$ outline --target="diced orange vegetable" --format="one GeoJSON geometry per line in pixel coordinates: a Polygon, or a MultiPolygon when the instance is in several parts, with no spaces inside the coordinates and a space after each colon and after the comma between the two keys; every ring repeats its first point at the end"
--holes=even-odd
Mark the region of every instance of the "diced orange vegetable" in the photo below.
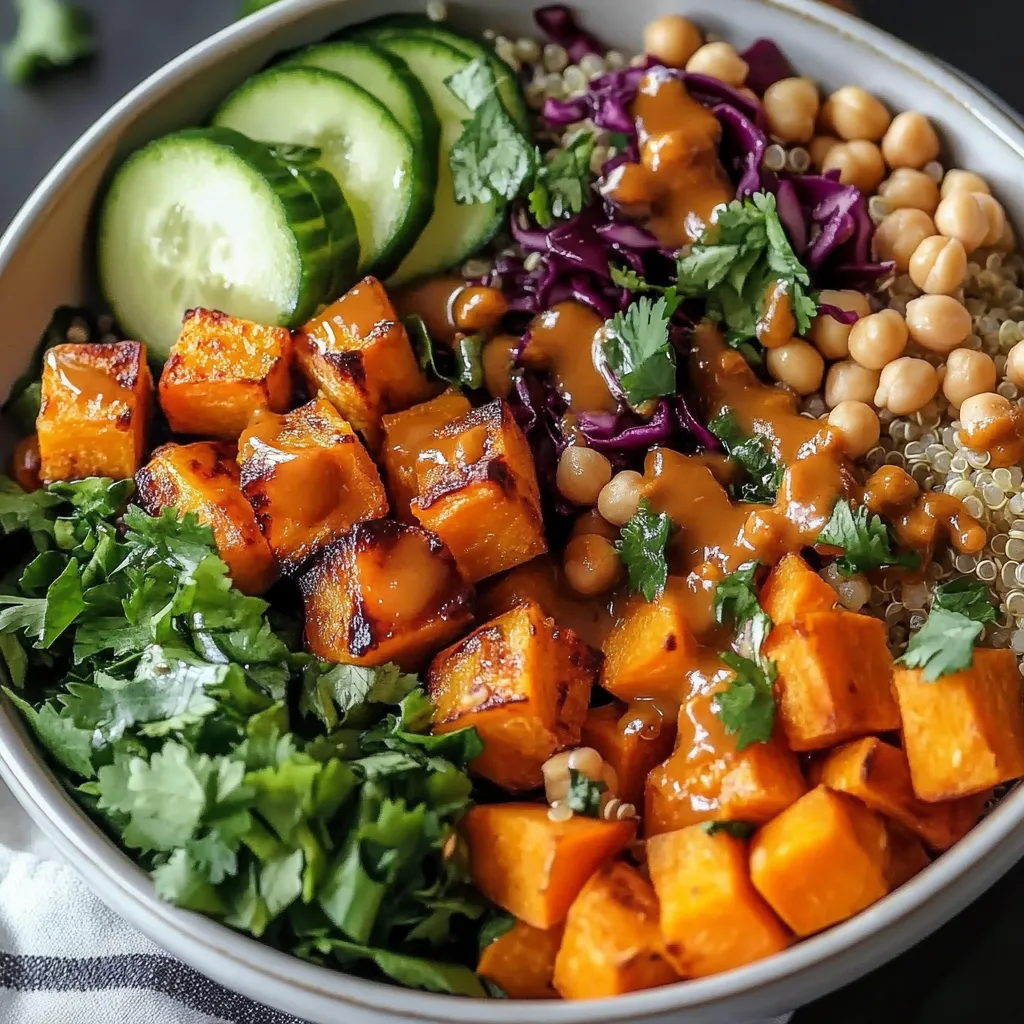
{"type": "Polygon", "coordinates": [[[496,399],[435,431],[430,445],[422,450],[416,464],[418,496],[412,503],[412,511],[423,526],[438,534],[448,545],[465,576],[474,582],[524,562],[547,550],[533,455],[506,402],[496,399]]]}
{"type": "Polygon", "coordinates": [[[383,518],[359,524],[320,553],[299,578],[305,606],[305,633],[308,650],[324,660],[374,666],[396,661],[405,670],[417,670],[437,651],[467,629],[472,621],[472,588],[463,580],[449,552],[438,538],[419,527],[383,518]]]}
{"type": "Polygon", "coordinates": [[[652,837],[646,844],[648,870],[659,900],[661,929],[666,945],[666,956],[683,977],[700,977],[725,971],[761,959],[785,948],[791,941],[786,931],[750,881],[746,843],[721,831],[710,836],[702,825],[695,825],[652,837]]]}
{"type": "Polygon", "coordinates": [[[530,790],[543,784],[542,764],[557,751],[578,745],[599,658],[572,631],[559,627],[535,604],[524,604],[482,626],[434,658],[428,674],[428,692],[436,708],[433,730],[436,734],[475,725],[486,746],[483,753],[471,765],[474,771],[512,792],[530,790]]]}
{"type": "Polygon", "coordinates": [[[794,622],[812,612],[833,610],[838,600],[835,590],[823,579],[797,554],[788,554],[772,569],[760,592],[760,604],[776,626],[794,622]]]}
{"type": "Polygon", "coordinates": [[[199,521],[210,526],[220,555],[227,564],[235,585],[246,594],[262,594],[275,580],[276,570],[272,553],[257,524],[253,510],[241,492],[239,468],[234,458],[234,444],[205,441],[186,445],[166,444],[153,452],[149,463],[139,470],[135,478],[140,506],[151,515],[158,515],[164,508],[175,506],[181,516],[189,512],[195,513],[199,521]]]}
{"type": "Polygon", "coordinates": [[[366,439],[375,450],[382,434],[381,422],[383,414],[405,409],[432,396],[438,390],[428,382],[418,364],[405,328],[399,319],[382,285],[375,278],[367,277],[306,324],[296,338],[296,360],[312,394],[321,390],[338,410],[366,439]]]}
{"type": "Polygon", "coordinates": [[[153,385],[144,346],[132,341],[107,344],[60,344],[45,353],[41,383],[41,407],[36,423],[40,461],[39,476],[44,484],[99,475],[119,479],[133,477],[145,457],[153,402],[153,385]]]}
{"type": "Polygon", "coordinates": [[[387,497],[374,463],[355,432],[328,401],[317,399],[283,415],[263,410],[257,412],[239,439],[239,458],[242,490],[256,513],[257,520],[277,560],[288,568],[296,567],[330,541],[344,534],[359,522],[388,515],[387,497]]]}
{"type": "Polygon", "coordinates": [[[859,736],[899,729],[900,715],[892,690],[892,659],[888,649],[885,623],[870,616],[844,611],[810,612],[800,620],[775,627],[765,643],[765,654],[778,664],[777,696],[779,718],[791,748],[797,752],[821,749],[859,736]]]}
{"type": "Polygon", "coordinates": [[[904,752],[874,737],[866,737],[843,746],[829,753],[820,768],[820,781],[831,789],[855,797],[871,809],[899,822],[922,839],[933,849],[941,851],[951,846],[966,834],[978,820],[987,794],[937,803],[929,803],[918,799],[914,792],[907,758],[904,752]]]}
{"type": "Polygon", "coordinates": [[[553,986],[555,959],[562,940],[563,929],[560,925],[544,931],[518,920],[512,928],[483,949],[477,968],[477,974],[497,984],[508,997],[518,999],[537,999],[558,998],[558,993],[553,986]]]}
{"type": "Polygon", "coordinates": [[[797,935],[805,937],[852,916],[884,896],[889,891],[889,836],[883,819],[851,798],[820,785],[761,828],[751,840],[750,867],[753,884],[774,910],[797,935]]]}
{"type": "Polygon", "coordinates": [[[385,415],[382,420],[384,436],[381,460],[394,513],[399,518],[415,522],[409,503],[418,495],[416,476],[416,461],[422,449],[429,446],[429,441],[434,431],[467,414],[471,408],[470,403],[461,392],[451,389],[436,398],[413,406],[401,412],[385,415]]]}
{"type": "Polygon", "coordinates": [[[894,679],[903,721],[903,738],[915,794],[924,801],[942,801],[977,793],[1024,775],[1024,705],[1016,655],[1010,650],[975,649],[971,668],[943,676],[933,683],[924,680],[922,670],[897,667],[894,679]]]}
{"type": "Polygon", "coordinates": [[[897,888],[909,880],[930,864],[930,857],[919,839],[912,833],[896,822],[890,820],[887,824],[890,854],[887,872],[887,880],[890,891],[897,888]]]}
{"type": "Polygon", "coordinates": [[[660,986],[677,980],[677,975],[662,955],[662,940],[658,924],[658,904],[651,884],[634,868],[621,861],[602,865],[588,880],[568,911],[563,940],[555,962],[554,985],[565,999],[582,999],[610,997],[660,986]]]}
{"type": "Polygon", "coordinates": [[[614,795],[638,807],[643,805],[646,780],[650,771],[670,755],[675,738],[677,726],[673,717],[663,719],[655,707],[637,709],[651,711],[654,736],[639,717],[627,721],[631,731],[624,731],[623,719],[628,713],[626,705],[617,702],[588,710],[581,734],[581,744],[596,749],[617,774],[618,786],[614,795]]]}
{"type": "Polygon", "coordinates": [[[472,879],[485,896],[534,928],[550,929],[563,922],[571,905],[595,869],[625,849],[635,836],[634,821],[607,821],[579,815],[564,821],[551,821],[546,804],[532,803],[478,804],[468,812],[461,825],[468,844],[472,879]]]}
{"type": "Polygon", "coordinates": [[[164,366],[159,383],[160,404],[172,430],[178,434],[234,439],[238,437],[255,411],[264,408],[283,413],[290,404],[292,392],[291,366],[292,356],[292,336],[288,329],[255,323],[212,310],[197,308],[185,313],[181,332],[164,366]]]}

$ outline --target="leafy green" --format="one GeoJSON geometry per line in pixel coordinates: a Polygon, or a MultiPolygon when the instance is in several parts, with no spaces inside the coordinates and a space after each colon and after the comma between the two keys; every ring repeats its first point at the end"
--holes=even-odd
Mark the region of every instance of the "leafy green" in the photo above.
{"type": "Polygon", "coordinates": [[[727,411],[716,417],[708,424],[708,428],[722,443],[727,452],[745,471],[745,481],[731,488],[734,497],[739,501],[770,504],[775,501],[785,468],[777,459],[765,437],[745,434],[733,414],[727,411]]]}
{"type": "Polygon", "coordinates": [[[519,130],[503,106],[492,69],[485,58],[478,58],[445,80],[447,87],[472,113],[470,120],[464,122],[461,135],[448,152],[456,201],[461,204],[489,203],[499,196],[507,200],[515,199],[535,170],[535,154],[532,146],[519,130]]]}
{"type": "Polygon", "coordinates": [[[721,624],[732,619],[737,632],[743,631],[750,623],[750,644],[755,655],[759,654],[763,642],[772,628],[772,620],[760,605],[756,582],[756,576],[761,564],[755,561],[747,564],[716,583],[713,599],[713,609],[716,621],[721,624]]]}
{"type": "Polygon", "coordinates": [[[568,218],[582,211],[591,197],[590,182],[592,177],[590,164],[595,145],[594,134],[587,132],[578,134],[564,149],[559,149],[549,161],[538,158],[533,188],[529,194],[529,207],[540,227],[550,228],[557,219],[568,218]]]}
{"type": "Polygon", "coordinates": [[[731,650],[720,654],[722,660],[734,673],[726,689],[717,695],[717,713],[728,734],[737,736],[737,749],[741,751],[755,742],[768,742],[772,736],[776,705],[773,688],[777,672],[775,663],[762,658],[757,660],[746,658],[731,650]]]}
{"type": "Polygon", "coordinates": [[[664,513],[655,513],[647,499],[641,499],[637,511],[622,528],[616,546],[626,567],[631,591],[642,594],[649,603],[662,595],[667,583],[668,569],[665,551],[671,531],[671,519],[664,513]]]}
{"type": "Polygon", "coordinates": [[[445,381],[456,387],[475,390],[483,386],[482,350],[486,339],[482,334],[465,335],[461,334],[456,336],[454,348],[447,350],[438,347],[433,340],[422,317],[417,314],[410,314],[402,318],[411,339],[420,367],[437,379],[445,381]],[[452,368],[447,370],[441,364],[453,364],[452,368]]]}
{"type": "Polygon", "coordinates": [[[635,408],[652,399],[663,395],[674,394],[676,390],[676,355],[669,339],[669,325],[677,304],[676,298],[663,296],[654,301],[650,297],[644,296],[634,301],[625,312],[618,312],[606,323],[604,348],[605,358],[625,391],[628,403],[635,408]]]}
{"type": "Polygon", "coordinates": [[[17,30],[13,40],[4,47],[2,56],[3,68],[8,80],[16,84],[25,84],[45,70],[71,65],[91,55],[94,51],[94,42],[88,18],[81,10],[61,0],[14,0],[18,18],[17,30]]]}
{"type": "Polygon", "coordinates": [[[836,502],[830,518],[816,539],[816,543],[842,549],[844,553],[836,564],[842,575],[851,575],[891,566],[899,566],[913,569],[920,565],[920,556],[915,552],[894,553],[889,530],[878,515],[871,516],[866,506],[860,505],[855,512],[847,500],[841,499],[836,502]]]}
{"type": "Polygon", "coordinates": [[[593,780],[582,772],[575,769],[569,769],[570,783],[567,799],[567,803],[573,812],[589,817],[600,818],[602,798],[608,786],[602,781],[593,780]]]}
{"type": "Polygon", "coordinates": [[[703,831],[710,835],[714,835],[723,832],[738,839],[749,839],[757,829],[757,825],[751,822],[743,821],[715,821],[707,821],[702,824],[703,831]]]}
{"type": "Polygon", "coordinates": [[[981,581],[964,576],[952,581],[939,585],[935,590],[932,607],[961,614],[975,621],[983,623],[994,621],[998,618],[998,613],[992,602],[990,589],[981,581]]]}

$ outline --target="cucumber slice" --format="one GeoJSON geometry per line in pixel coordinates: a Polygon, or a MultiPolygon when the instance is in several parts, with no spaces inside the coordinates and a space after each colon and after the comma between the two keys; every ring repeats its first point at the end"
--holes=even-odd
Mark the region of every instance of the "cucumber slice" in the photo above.
{"type": "Polygon", "coordinates": [[[225,128],[189,129],[155,140],[131,156],[116,174],[101,206],[97,236],[99,280],[114,315],[127,336],[145,342],[155,360],[164,360],[179,333],[184,312],[199,305],[263,323],[294,327],[306,321],[322,300],[332,274],[330,240],[318,201],[303,182],[264,146],[225,128]]]}
{"type": "Polygon", "coordinates": [[[214,124],[231,128],[257,139],[318,147],[321,151],[320,165],[335,177],[355,218],[360,250],[359,272],[385,277],[392,272],[415,241],[431,215],[433,177],[425,154],[416,151],[410,138],[386,107],[360,86],[342,76],[316,68],[278,67],[255,75],[227,98],[213,117],[214,124]]]}
{"type": "Polygon", "coordinates": [[[503,104],[510,115],[524,133],[530,135],[530,113],[524,95],[514,71],[489,47],[444,25],[417,14],[392,14],[378,17],[355,27],[347,33],[349,38],[368,40],[383,48],[386,40],[411,34],[423,36],[445,44],[472,60],[482,56],[491,66],[503,104]]]}
{"type": "Polygon", "coordinates": [[[471,59],[446,44],[424,35],[410,34],[381,39],[381,45],[401,58],[421,82],[430,98],[441,125],[441,143],[438,160],[434,215],[419,237],[415,245],[389,280],[389,284],[395,285],[454,266],[488,242],[501,225],[507,204],[503,198],[497,196],[491,203],[463,205],[456,203],[449,163],[449,150],[462,134],[463,122],[471,118],[471,111],[446,87],[445,80],[468,65],[471,59]]]}

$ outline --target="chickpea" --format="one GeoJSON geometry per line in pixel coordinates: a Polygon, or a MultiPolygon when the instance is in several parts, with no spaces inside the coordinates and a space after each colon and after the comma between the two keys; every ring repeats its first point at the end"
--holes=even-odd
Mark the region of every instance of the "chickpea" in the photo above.
{"type": "Polygon", "coordinates": [[[918,411],[930,402],[939,389],[938,374],[934,366],[925,360],[911,357],[902,357],[888,364],[881,372],[878,388],[874,397],[874,404],[880,408],[888,408],[894,415],[908,415],[918,411]]]}
{"type": "Polygon", "coordinates": [[[569,445],[561,454],[556,473],[556,486],[561,495],[575,504],[587,506],[595,505],[602,489],[612,478],[612,466],[607,457],[593,449],[576,445],[569,445]]]}
{"type": "Polygon", "coordinates": [[[993,359],[984,352],[963,348],[957,348],[948,354],[942,385],[943,393],[952,406],[959,407],[968,399],[980,394],[993,391],[996,385],[997,374],[993,359]]]}
{"type": "Polygon", "coordinates": [[[784,345],[768,350],[766,356],[766,365],[769,375],[774,379],[788,386],[799,395],[809,395],[820,387],[824,372],[824,361],[820,353],[812,346],[806,342],[798,339],[794,339],[784,345]]]}
{"type": "MultiPolygon", "coordinates": [[[[846,325],[835,319],[826,313],[819,313],[812,323],[808,336],[824,358],[831,360],[845,359],[848,354],[848,338],[853,325],[846,325]]],[[[819,299],[821,304],[832,305],[844,310],[856,312],[860,317],[865,317],[871,313],[870,304],[866,296],[858,292],[849,290],[822,290],[819,299]]]]}
{"type": "Polygon", "coordinates": [[[989,392],[976,395],[965,400],[960,407],[959,418],[962,430],[970,434],[994,422],[1008,418],[1012,415],[1014,407],[1008,399],[996,393],[989,392]]]}
{"type": "Polygon", "coordinates": [[[649,23],[644,30],[644,52],[653,56],[669,67],[684,68],[689,60],[701,47],[704,41],[702,32],[694,23],[678,15],[665,15],[649,23]]]}
{"type": "Polygon", "coordinates": [[[880,424],[878,416],[868,404],[858,401],[843,401],[834,407],[828,417],[828,423],[839,433],[843,449],[847,456],[852,459],[860,458],[877,444],[880,436],[880,424]]]}
{"type": "Polygon", "coordinates": [[[818,88],[810,78],[793,77],[780,80],[769,86],[763,97],[763,105],[771,134],[785,143],[809,143],[814,136],[815,124],[819,108],[818,88]]]}
{"type": "Polygon", "coordinates": [[[826,405],[830,408],[834,408],[844,402],[851,401],[869,403],[873,400],[878,384],[880,375],[879,371],[866,368],[852,360],[845,360],[831,365],[826,378],[824,394],[826,405]]]}
{"type": "Polygon", "coordinates": [[[910,336],[915,343],[933,352],[947,353],[960,345],[971,333],[972,319],[968,310],[953,297],[946,295],[926,295],[909,301],[906,308],[906,323],[910,336]]]}
{"type": "Polygon", "coordinates": [[[483,332],[489,335],[494,331],[508,310],[507,300],[500,289],[486,286],[468,286],[459,292],[452,306],[452,316],[457,329],[466,333],[483,332]]]}
{"type": "Polygon", "coordinates": [[[933,215],[940,200],[938,185],[927,175],[916,169],[905,167],[894,170],[886,180],[881,183],[878,191],[887,201],[892,209],[911,208],[918,209],[933,215]]]}
{"type": "Polygon", "coordinates": [[[822,163],[822,172],[838,170],[841,183],[855,186],[864,194],[869,195],[875,192],[885,176],[885,165],[880,151],[875,143],[865,140],[854,140],[832,146],[822,163]]]}
{"type": "Polygon", "coordinates": [[[624,526],[635,514],[642,496],[643,477],[637,471],[625,470],[616,474],[602,489],[598,497],[598,510],[607,521],[617,526],[624,526]]]}
{"type": "Polygon", "coordinates": [[[922,241],[910,259],[909,274],[914,284],[926,293],[951,295],[960,287],[967,275],[967,255],[962,243],[957,238],[947,238],[941,235],[934,235],[922,241]]]}
{"type": "Polygon", "coordinates": [[[578,593],[585,596],[591,596],[607,592],[618,582],[622,569],[621,559],[612,542],[596,534],[588,534],[571,539],[565,548],[563,565],[565,577],[570,586],[578,593]]]}
{"type": "Polygon", "coordinates": [[[808,147],[812,165],[816,170],[821,170],[824,161],[831,149],[840,143],[839,139],[830,135],[820,135],[813,138],[808,147]]]}
{"type": "Polygon", "coordinates": [[[725,42],[713,42],[702,45],[686,63],[686,72],[704,74],[738,88],[744,84],[749,70],[748,65],[731,45],[725,42]]]}
{"type": "Polygon", "coordinates": [[[1001,251],[1010,252],[1017,248],[1016,235],[1011,225],[1008,220],[1004,227],[1002,235],[998,242],[993,247],[1001,251]]]}
{"type": "Polygon", "coordinates": [[[612,541],[619,538],[619,529],[604,519],[596,508],[592,508],[580,514],[575,520],[571,532],[571,537],[596,534],[612,541]]]}
{"type": "Polygon", "coordinates": [[[897,272],[907,273],[911,256],[924,239],[936,233],[936,225],[928,214],[919,210],[907,208],[894,211],[885,217],[875,231],[873,243],[874,252],[877,259],[894,262],[897,272]]]}
{"type": "Polygon", "coordinates": [[[978,192],[991,194],[990,187],[984,179],[973,172],[960,169],[949,169],[944,175],[941,186],[941,196],[944,198],[956,191],[978,192]]]}
{"type": "Polygon", "coordinates": [[[858,364],[873,370],[880,370],[902,354],[907,344],[908,328],[903,318],[894,310],[886,309],[861,319],[851,328],[849,339],[849,354],[858,364]]]}
{"type": "Polygon", "coordinates": [[[1024,387],[1024,341],[1016,343],[1010,350],[1007,356],[1005,367],[1005,377],[1018,387],[1024,387]]]}
{"type": "Polygon", "coordinates": [[[880,100],[859,86],[844,86],[832,93],[822,108],[822,119],[827,127],[834,130],[836,135],[845,140],[865,140],[876,142],[882,139],[889,127],[892,119],[891,114],[880,100]]]}
{"type": "Polygon", "coordinates": [[[1006,217],[1005,212],[1001,204],[988,193],[972,193],[986,218],[988,230],[980,245],[993,246],[999,243],[1003,236],[1006,223],[1006,217]]]}
{"type": "Polygon", "coordinates": [[[882,140],[881,147],[887,163],[893,169],[906,167],[919,169],[929,162],[937,158],[940,151],[940,143],[937,133],[928,118],[916,111],[904,111],[894,117],[882,140]]]}
{"type": "Polygon", "coordinates": [[[935,226],[940,234],[957,238],[962,242],[967,253],[973,252],[989,234],[990,228],[989,214],[984,210],[977,198],[978,193],[972,193],[958,190],[951,193],[941,200],[934,214],[935,226]]]}

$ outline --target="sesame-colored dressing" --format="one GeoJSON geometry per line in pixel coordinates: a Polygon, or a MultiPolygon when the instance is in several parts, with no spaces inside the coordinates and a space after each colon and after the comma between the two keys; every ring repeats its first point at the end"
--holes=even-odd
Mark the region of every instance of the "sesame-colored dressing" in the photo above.
{"type": "Polygon", "coordinates": [[[788,343],[796,332],[796,322],[792,312],[792,306],[786,282],[779,280],[767,291],[763,312],[755,327],[755,331],[758,341],[766,348],[776,348],[788,343]]]}
{"type": "Polygon", "coordinates": [[[106,371],[88,351],[87,347],[57,346],[47,352],[45,358],[51,372],[62,387],[73,396],[76,402],[84,404],[110,404],[117,401],[132,403],[134,399],[131,389],[122,386],[113,374],[106,371]]]}
{"type": "Polygon", "coordinates": [[[990,469],[1014,466],[1024,458],[1024,409],[1012,405],[1002,413],[985,419],[970,430],[961,430],[961,436],[966,447],[978,453],[988,453],[990,457],[988,465],[990,469]]]}
{"type": "Polygon", "coordinates": [[[393,627],[414,625],[427,618],[450,598],[451,571],[449,563],[431,550],[422,533],[415,531],[402,531],[386,547],[372,546],[358,554],[360,590],[364,616],[373,620],[389,622],[393,627]],[[402,567],[400,573],[395,572],[395,565],[402,567]]]}
{"type": "Polygon", "coordinates": [[[433,339],[449,347],[455,342],[457,334],[482,332],[488,334],[495,330],[507,309],[507,301],[499,288],[469,284],[463,279],[452,274],[428,279],[413,286],[396,291],[393,297],[395,307],[400,316],[419,315],[433,339]]]}

